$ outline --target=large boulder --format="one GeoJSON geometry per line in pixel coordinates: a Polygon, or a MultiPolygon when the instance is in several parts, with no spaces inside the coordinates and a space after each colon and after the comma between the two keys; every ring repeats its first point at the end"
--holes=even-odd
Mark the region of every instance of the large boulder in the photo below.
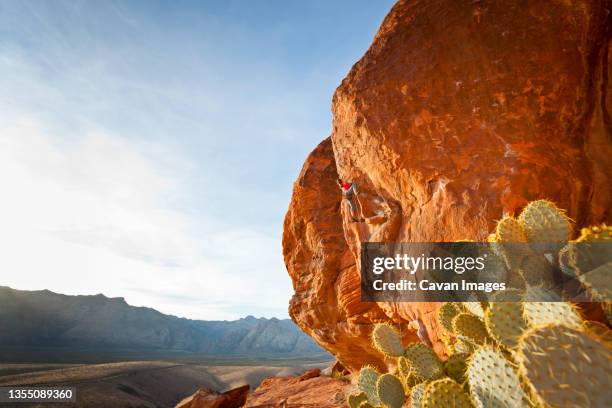
{"type": "Polygon", "coordinates": [[[399,1],[386,17],[369,50],[345,78],[333,97],[333,133],[308,158],[296,182],[284,226],[283,253],[295,290],[289,313],[296,323],[351,370],[366,363],[381,364],[381,356],[370,349],[368,337],[374,322],[386,319],[397,323],[407,340],[415,339],[414,322],[421,320],[438,353],[442,351],[435,315],[436,303],[361,303],[357,263],[362,241],[451,241],[461,239],[483,240],[504,214],[516,214],[529,201],[547,197],[566,210],[578,227],[611,220],[612,124],[607,106],[612,104],[609,82],[610,1],[571,0],[483,2],[447,0],[399,1]],[[358,183],[365,216],[378,222],[351,223],[336,184],[336,177],[358,183]]]}

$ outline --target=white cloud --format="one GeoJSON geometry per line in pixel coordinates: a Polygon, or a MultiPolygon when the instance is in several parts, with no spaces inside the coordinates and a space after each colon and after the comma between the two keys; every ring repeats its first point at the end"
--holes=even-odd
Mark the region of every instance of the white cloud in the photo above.
{"type": "Polygon", "coordinates": [[[190,218],[171,204],[188,192],[181,182],[189,172],[189,164],[168,146],[139,145],[98,129],[89,130],[77,139],[59,138],[31,118],[0,125],[0,229],[0,284],[22,289],[46,289],[69,294],[88,294],[103,293],[109,296],[123,296],[130,304],[154,307],[163,312],[192,318],[213,319],[237,318],[245,314],[237,310],[269,311],[268,315],[286,315],[279,305],[286,305],[289,289],[288,279],[277,279],[282,267],[278,240],[249,229],[229,229],[218,220],[208,223],[205,216],[199,215],[197,220],[190,218]]]}

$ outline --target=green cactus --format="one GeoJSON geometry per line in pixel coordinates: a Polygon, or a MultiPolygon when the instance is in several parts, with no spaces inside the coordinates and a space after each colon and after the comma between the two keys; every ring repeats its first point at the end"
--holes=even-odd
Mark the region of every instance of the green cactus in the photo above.
{"type": "Polygon", "coordinates": [[[452,323],[453,319],[460,311],[454,303],[450,302],[443,303],[438,311],[438,320],[443,327],[450,332],[453,332],[452,323]]]}
{"type": "Polygon", "coordinates": [[[410,399],[410,408],[421,408],[422,406],[421,401],[422,403],[422,398],[426,388],[427,384],[427,383],[423,382],[411,388],[410,399]]]}
{"type": "Polygon", "coordinates": [[[553,275],[553,267],[543,255],[533,253],[533,254],[524,258],[519,270],[520,274],[527,285],[537,285],[543,282],[551,282],[553,275]]]}
{"type": "Polygon", "coordinates": [[[589,291],[591,298],[600,301],[605,301],[608,299],[612,298],[612,289],[610,277],[612,276],[612,262],[608,262],[578,276],[578,278],[585,288],[589,291]]]}
{"type": "Polygon", "coordinates": [[[457,338],[453,346],[452,352],[455,354],[459,354],[464,353],[470,354],[478,348],[478,345],[466,338],[457,338]]]}
{"type": "Polygon", "coordinates": [[[361,392],[357,394],[352,394],[348,395],[347,400],[347,404],[348,404],[350,408],[359,408],[362,402],[367,401],[367,395],[363,392],[361,392]]]}
{"type": "Polygon", "coordinates": [[[411,373],[409,376],[404,378],[404,382],[406,385],[406,387],[411,388],[425,381],[424,380],[424,379],[418,376],[414,373],[411,373]]]}
{"type": "Polygon", "coordinates": [[[570,327],[580,328],[582,323],[582,319],[573,305],[567,302],[556,302],[551,301],[547,302],[523,302],[523,315],[526,322],[531,327],[549,324],[564,324],[570,327]]]}
{"type": "Polygon", "coordinates": [[[390,324],[384,323],[376,324],[372,332],[372,343],[375,348],[386,356],[389,357],[401,357],[404,353],[404,349],[401,343],[401,338],[398,332],[390,324]]]}
{"type": "Polygon", "coordinates": [[[409,362],[404,356],[400,356],[397,360],[397,365],[399,374],[403,377],[406,378],[410,376],[412,372],[412,369],[409,362]]]}
{"type": "Polygon", "coordinates": [[[365,366],[361,369],[359,374],[358,381],[358,388],[361,392],[365,393],[369,402],[374,405],[380,405],[380,400],[377,393],[376,384],[380,374],[377,370],[372,367],[365,366]]]}
{"type": "Polygon", "coordinates": [[[426,386],[425,391],[421,399],[421,407],[426,408],[446,408],[450,407],[459,408],[473,408],[472,402],[468,394],[463,391],[462,387],[450,378],[444,378],[430,383],[426,386]]]}
{"type": "Polygon", "coordinates": [[[453,332],[458,336],[465,337],[478,344],[483,344],[488,338],[487,332],[483,321],[478,317],[468,313],[460,313],[452,320],[453,332]]]}
{"type": "Polygon", "coordinates": [[[468,362],[467,377],[472,396],[477,401],[479,406],[490,408],[508,408],[527,407],[527,397],[520,385],[519,377],[514,371],[503,355],[490,346],[483,346],[474,353],[468,362]]]}
{"type": "Polygon", "coordinates": [[[545,200],[537,200],[529,203],[523,210],[517,219],[523,228],[526,237],[529,242],[536,242],[557,243],[559,247],[555,248],[557,252],[563,247],[570,237],[571,231],[571,226],[568,218],[563,211],[556,207],[555,203],[545,200]]]}
{"type": "Polygon", "coordinates": [[[444,363],[444,370],[447,375],[454,380],[461,384],[465,382],[465,376],[467,368],[467,360],[469,357],[469,353],[458,353],[450,356],[444,363]]]}
{"type": "Polygon", "coordinates": [[[495,235],[495,242],[520,242],[527,243],[527,237],[523,228],[521,224],[515,218],[511,217],[505,217],[497,223],[495,235]]]}
{"type": "Polygon", "coordinates": [[[523,316],[522,307],[521,303],[507,302],[491,302],[485,314],[485,325],[487,330],[491,337],[499,343],[509,348],[513,348],[517,346],[519,338],[525,330],[527,325],[523,316]]]}
{"type": "Polygon", "coordinates": [[[386,408],[401,408],[406,399],[402,382],[399,378],[391,374],[383,374],[378,378],[376,386],[378,396],[382,404],[386,408]]]}
{"type": "Polygon", "coordinates": [[[462,302],[461,304],[466,311],[478,317],[483,318],[484,316],[484,308],[483,308],[481,303],[477,301],[471,301],[469,302],[462,302]]]}
{"type": "Polygon", "coordinates": [[[405,357],[408,361],[415,375],[427,380],[433,380],[439,378],[443,373],[443,366],[441,361],[437,355],[435,354],[433,350],[421,343],[413,343],[405,350],[405,357]]]}
{"type": "Polygon", "coordinates": [[[523,243],[527,243],[527,238],[522,226],[515,218],[509,217],[505,217],[497,223],[495,238],[497,253],[498,251],[510,270],[519,270],[526,256],[530,256],[531,252],[528,246],[523,243]]]}
{"type": "Polygon", "coordinates": [[[517,357],[523,377],[527,379],[536,398],[542,406],[561,407],[608,407],[612,397],[610,389],[610,380],[612,376],[612,350],[598,339],[579,330],[562,325],[547,325],[533,328],[525,333],[519,343],[519,352],[517,357]]]}

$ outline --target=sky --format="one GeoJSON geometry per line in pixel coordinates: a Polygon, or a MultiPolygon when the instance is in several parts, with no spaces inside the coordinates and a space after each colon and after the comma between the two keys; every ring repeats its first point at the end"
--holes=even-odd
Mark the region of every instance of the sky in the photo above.
{"type": "Polygon", "coordinates": [[[195,319],[216,320],[236,319],[248,315],[285,318],[293,290],[281,254],[282,221],[290,199],[292,185],[308,153],[331,132],[331,96],[345,75],[367,49],[393,0],[226,1],[48,1],[0,0],[0,285],[25,290],[48,289],[69,295],[102,294],[111,297],[124,297],[130,305],[151,307],[168,314],[195,319]]]}

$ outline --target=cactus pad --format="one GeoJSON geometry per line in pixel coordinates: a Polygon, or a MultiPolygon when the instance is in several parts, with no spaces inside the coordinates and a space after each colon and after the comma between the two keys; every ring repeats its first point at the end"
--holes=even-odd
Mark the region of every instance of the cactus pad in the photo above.
{"type": "Polygon", "coordinates": [[[472,356],[468,364],[467,376],[472,396],[478,402],[480,406],[488,408],[506,408],[527,407],[525,393],[521,388],[519,378],[512,368],[503,356],[490,346],[484,346],[475,352],[472,356]]]}
{"type": "Polygon", "coordinates": [[[468,313],[459,313],[453,320],[453,332],[458,336],[466,337],[474,342],[478,344],[483,344],[488,338],[487,332],[483,321],[478,317],[468,313]]]}
{"type": "Polygon", "coordinates": [[[415,386],[411,389],[410,398],[410,408],[421,408],[422,406],[421,404],[423,395],[425,391],[427,385],[428,384],[423,382],[415,386]]]}
{"type": "Polygon", "coordinates": [[[522,307],[520,303],[508,302],[491,302],[485,314],[485,325],[489,334],[499,343],[509,348],[513,348],[517,346],[519,338],[526,328],[526,324],[522,312],[522,307]]]}
{"type": "Polygon", "coordinates": [[[372,343],[376,349],[388,357],[401,357],[404,353],[404,349],[401,343],[401,338],[398,332],[391,325],[384,323],[376,324],[372,332],[372,343]]]}
{"type": "Polygon", "coordinates": [[[378,397],[376,386],[377,381],[380,375],[374,368],[370,367],[363,367],[360,371],[358,379],[358,389],[362,392],[366,394],[368,401],[374,405],[379,405],[380,401],[378,397]]]}
{"type": "Polygon", "coordinates": [[[384,374],[379,377],[376,384],[378,396],[383,406],[387,408],[401,408],[406,399],[403,385],[400,379],[391,374],[384,374]]]}
{"type": "Polygon", "coordinates": [[[563,324],[570,327],[580,328],[582,323],[582,319],[571,304],[566,302],[523,302],[523,315],[527,323],[531,326],[537,326],[551,324],[563,324]]]}
{"type": "Polygon", "coordinates": [[[465,353],[470,354],[478,348],[478,346],[466,338],[457,338],[453,346],[453,353],[457,354],[461,353],[465,353]]]}
{"type": "Polygon", "coordinates": [[[405,350],[405,356],[408,361],[409,362],[413,372],[417,376],[427,380],[433,380],[439,378],[443,373],[443,364],[433,350],[421,343],[413,343],[405,350]]]}
{"type": "Polygon", "coordinates": [[[496,247],[499,254],[505,261],[508,267],[512,270],[517,270],[521,265],[525,257],[530,255],[531,251],[527,244],[527,238],[522,226],[515,218],[510,217],[506,217],[498,222],[496,229],[496,247]]]}
{"type": "Polygon", "coordinates": [[[610,277],[612,276],[612,262],[608,262],[588,272],[581,274],[578,278],[589,291],[591,298],[601,301],[606,301],[612,298],[612,285],[610,277]]]}
{"type": "Polygon", "coordinates": [[[479,317],[482,318],[484,317],[484,310],[481,303],[477,301],[473,301],[469,302],[463,302],[461,303],[466,311],[473,314],[474,315],[479,317]]]}
{"type": "Polygon", "coordinates": [[[411,374],[412,369],[411,368],[409,361],[403,356],[402,356],[398,358],[397,363],[398,371],[401,376],[405,378],[409,377],[411,374]]]}
{"type": "Polygon", "coordinates": [[[453,330],[452,325],[452,321],[455,316],[459,313],[459,310],[455,304],[451,302],[444,302],[438,311],[438,320],[443,327],[450,332],[453,330]]]}
{"type": "Polygon", "coordinates": [[[361,392],[357,394],[352,394],[348,395],[347,400],[347,404],[348,404],[350,408],[359,408],[362,402],[367,401],[367,395],[363,392],[361,392]]]}
{"type": "Polygon", "coordinates": [[[528,241],[531,242],[543,242],[562,243],[561,248],[569,238],[571,232],[571,228],[568,217],[558,208],[552,202],[545,200],[537,200],[529,203],[518,217],[518,221],[522,226],[528,241]]]}
{"type": "Polygon", "coordinates": [[[470,354],[464,353],[458,353],[450,356],[444,363],[444,369],[446,374],[451,378],[461,384],[465,381],[465,376],[467,368],[467,360],[470,354]]]}
{"type": "Polygon", "coordinates": [[[527,242],[527,238],[524,230],[521,224],[515,218],[511,217],[505,217],[499,221],[496,228],[495,239],[496,242],[527,242]]]}
{"type": "Polygon", "coordinates": [[[421,400],[421,407],[426,408],[446,408],[450,407],[459,408],[473,408],[473,405],[469,396],[466,392],[464,392],[461,386],[451,379],[445,378],[433,382],[427,385],[427,386],[421,400]]]}
{"type": "Polygon", "coordinates": [[[523,375],[529,382],[542,405],[554,407],[608,407],[612,398],[612,388],[610,383],[612,376],[612,351],[597,339],[584,332],[561,325],[549,325],[530,329],[521,339],[519,345],[520,352],[517,357],[523,375]]]}

